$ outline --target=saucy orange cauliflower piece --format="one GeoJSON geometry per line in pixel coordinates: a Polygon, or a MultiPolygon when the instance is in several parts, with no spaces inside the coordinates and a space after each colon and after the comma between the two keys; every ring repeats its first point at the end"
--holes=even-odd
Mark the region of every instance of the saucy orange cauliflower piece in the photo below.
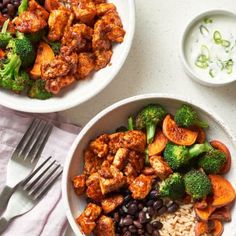
{"type": "Polygon", "coordinates": [[[103,215],[98,219],[96,228],[95,229],[95,235],[98,236],[115,236],[115,225],[113,219],[104,215],[103,215]]]}
{"type": "Polygon", "coordinates": [[[108,150],[109,136],[105,134],[100,136],[99,137],[90,143],[89,147],[91,151],[99,157],[102,157],[100,158],[107,156],[109,149],[108,150]]]}
{"type": "Polygon", "coordinates": [[[146,176],[142,174],[141,174],[130,184],[129,189],[132,193],[132,197],[135,199],[144,199],[149,193],[151,189],[152,185],[152,177],[150,176],[146,176]]]}
{"type": "Polygon", "coordinates": [[[83,52],[85,53],[80,53],[78,56],[78,65],[77,70],[78,78],[80,79],[84,79],[94,70],[95,66],[95,58],[93,53],[89,53],[83,52]]]}
{"type": "Polygon", "coordinates": [[[115,194],[110,197],[108,197],[102,200],[101,205],[104,212],[105,213],[107,214],[111,212],[117,207],[123,203],[124,199],[124,197],[120,194],[115,194]]]}
{"type": "Polygon", "coordinates": [[[95,204],[91,203],[90,202],[82,213],[76,220],[78,224],[79,224],[82,231],[86,234],[90,234],[95,229],[96,225],[96,223],[95,223],[97,219],[101,213],[102,210],[101,207],[95,204]]]}
{"type": "Polygon", "coordinates": [[[74,188],[75,191],[77,195],[82,195],[84,192],[86,188],[86,177],[83,173],[82,175],[75,176],[72,180],[74,188]]]}
{"type": "Polygon", "coordinates": [[[173,173],[172,169],[170,167],[166,161],[165,162],[161,156],[153,156],[149,158],[150,163],[151,167],[155,170],[157,176],[162,180],[166,179],[171,173],[173,173]]]}
{"type": "Polygon", "coordinates": [[[128,163],[125,167],[123,173],[124,171],[125,176],[127,177],[127,181],[128,185],[130,185],[138,175],[138,174],[137,172],[131,164],[132,163],[128,163]]]}
{"type": "Polygon", "coordinates": [[[103,168],[97,172],[100,174],[99,179],[101,190],[104,195],[111,192],[119,190],[119,189],[125,185],[126,181],[126,179],[122,172],[118,170],[115,166],[111,165],[110,168],[103,168]]]}

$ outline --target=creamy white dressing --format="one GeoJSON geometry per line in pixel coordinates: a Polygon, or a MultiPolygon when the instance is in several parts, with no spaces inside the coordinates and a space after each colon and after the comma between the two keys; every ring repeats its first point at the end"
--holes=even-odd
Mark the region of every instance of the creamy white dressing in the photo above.
{"type": "Polygon", "coordinates": [[[236,76],[236,19],[234,15],[218,14],[220,15],[213,15],[206,18],[205,17],[198,21],[190,30],[186,40],[185,50],[186,58],[188,62],[191,67],[200,77],[209,79],[214,80],[221,79],[219,80],[229,79],[236,76]]]}

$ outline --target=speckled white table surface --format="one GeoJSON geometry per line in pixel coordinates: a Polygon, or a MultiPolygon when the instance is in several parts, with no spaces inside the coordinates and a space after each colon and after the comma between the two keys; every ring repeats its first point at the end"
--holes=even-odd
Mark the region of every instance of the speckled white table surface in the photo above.
{"type": "Polygon", "coordinates": [[[203,104],[220,116],[236,135],[236,82],[228,86],[217,88],[211,88],[200,85],[193,81],[185,74],[179,57],[180,41],[182,33],[187,23],[198,14],[204,11],[214,9],[221,9],[230,10],[236,13],[236,5],[235,0],[152,0],[145,1],[140,0],[136,0],[136,30],[132,47],[126,62],[118,75],[109,86],[104,89],[101,93],[89,101],[79,106],[60,113],[66,119],[77,124],[84,125],[95,115],[101,110],[119,100],[132,96],[145,93],[169,93],[184,96],[190,98],[203,104]]]}

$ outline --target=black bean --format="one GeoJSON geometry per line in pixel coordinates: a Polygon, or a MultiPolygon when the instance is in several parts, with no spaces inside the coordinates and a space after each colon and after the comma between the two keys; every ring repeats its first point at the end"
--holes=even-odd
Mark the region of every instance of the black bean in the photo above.
{"type": "Polygon", "coordinates": [[[15,8],[13,4],[7,4],[7,7],[9,16],[14,16],[15,12],[15,8]]]}
{"type": "Polygon", "coordinates": [[[170,213],[174,213],[175,212],[179,209],[179,205],[176,203],[174,202],[167,207],[167,211],[170,213]]]}
{"type": "Polygon", "coordinates": [[[146,229],[148,233],[152,234],[153,230],[153,228],[151,224],[149,222],[146,226],[146,229]]]}
{"type": "Polygon", "coordinates": [[[158,229],[156,230],[162,229],[163,225],[160,221],[154,221],[153,223],[152,221],[152,226],[156,229],[158,229]]]}
{"type": "Polygon", "coordinates": [[[128,217],[124,218],[124,225],[127,226],[132,225],[133,221],[131,218],[126,218],[128,217]]]}
{"type": "Polygon", "coordinates": [[[119,226],[122,227],[124,226],[124,218],[121,218],[119,222],[119,226]]]}
{"type": "Polygon", "coordinates": [[[146,213],[144,211],[140,211],[142,212],[139,212],[139,216],[138,219],[139,217],[139,222],[142,224],[147,222],[147,220],[146,213]]]}
{"type": "Polygon", "coordinates": [[[163,200],[161,199],[159,199],[155,201],[153,205],[154,209],[157,210],[163,206],[163,200]]]}
{"type": "Polygon", "coordinates": [[[137,232],[137,228],[133,225],[130,225],[128,228],[128,230],[132,233],[136,233],[137,232]]]}
{"type": "Polygon", "coordinates": [[[133,224],[139,229],[141,229],[143,227],[141,223],[138,221],[133,221],[133,224]]]}
{"type": "Polygon", "coordinates": [[[127,230],[124,234],[124,236],[132,236],[132,233],[128,231],[127,230]]]}
{"type": "Polygon", "coordinates": [[[157,212],[157,216],[158,214],[159,216],[163,214],[167,211],[167,207],[166,206],[162,206],[157,212]]]}
{"type": "Polygon", "coordinates": [[[3,7],[6,7],[9,2],[10,4],[10,0],[3,0],[2,3],[3,3],[3,7]]]}
{"type": "Polygon", "coordinates": [[[132,203],[128,208],[128,213],[132,215],[136,215],[135,214],[138,210],[137,204],[132,203]]]}
{"type": "Polygon", "coordinates": [[[138,203],[138,209],[141,210],[144,208],[144,204],[142,203],[138,203]]]}
{"type": "Polygon", "coordinates": [[[155,211],[153,207],[151,207],[151,206],[147,208],[147,211],[152,218],[155,214],[155,211]]]}
{"type": "Polygon", "coordinates": [[[153,205],[155,201],[154,200],[150,200],[147,202],[147,206],[153,206],[153,205]]]}
{"type": "Polygon", "coordinates": [[[142,229],[138,229],[137,233],[140,235],[144,234],[144,230],[142,229]]]}
{"type": "Polygon", "coordinates": [[[124,210],[121,208],[119,208],[119,214],[123,216],[124,215],[126,214],[124,210]]]}
{"type": "Polygon", "coordinates": [[[154,200],[158,198],[158,191],[157,190],[153,190],[149,193],[149,197],[148,195],[149,199],[153,199],[154,200]]]}
{"type": "Polygon", "coordinates": [[[124,233],[128,231],[128,227],[123,227],[122,230],[123,234],[124,233]]]}
{"type": "Polygon", "coordinates": [[[152,234],[152,236],[160,236],[160,234],[158,230],[155,230],[152,234]]]}

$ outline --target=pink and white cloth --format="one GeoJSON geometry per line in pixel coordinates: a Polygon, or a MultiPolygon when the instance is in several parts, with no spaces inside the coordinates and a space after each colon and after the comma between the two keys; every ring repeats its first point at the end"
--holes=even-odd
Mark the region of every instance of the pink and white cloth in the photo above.
{"type": "MultiPolygon", "coordinates": [[[[5,184],[6,176],[6,169],[8,161],[14,149],[27,129],[33,117],[36,117],[53,120],[54,125],[55,125],[46,145],[41,158],[46,158],[51,156],[63,165],[68,151],[76,136],[81,131],[79,127],[61,122],[58,113],[54,113],[46,115],[28,114],[12,111],[2,107],[0,107],[0,184],[0,192],[5,184]]],[[[2,236],[60,236],[64,235],[67,226],[67,222],[62,203],[61,188],[61,178],[54,185],[43,199],[38,204],[34,209],[24,215],[14,219],[2,236]]]]}

